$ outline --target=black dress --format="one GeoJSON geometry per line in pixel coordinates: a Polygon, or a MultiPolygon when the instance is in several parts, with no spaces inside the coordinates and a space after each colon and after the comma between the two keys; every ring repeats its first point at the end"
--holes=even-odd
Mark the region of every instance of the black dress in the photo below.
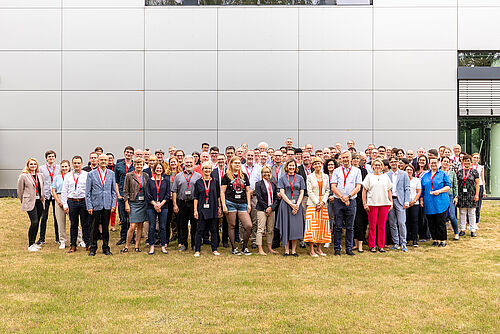
{"type": "Polygon", "coordinates": [[[474,197],[476,194],[476,185],[475,180],[479,178],[479,174],[476,169],[471,168],[467,170],[461,169],[457,172],[458,190],[458,203],[457,207],[462,208],[476,208],[478,202],[474,201],[474,197]]]}
{"type": "MultiPolygon", "coordinates": [[[[365,242],[366,236],[366,229],[368,225],[368,218],[366,210],[364,208],[362,198],[362,191],[363,187],[362,186],[356,197],[356,214],[354,224],[354,239],[365,242]]],[[[362,180],[364,180],[368,173],[364,167],[359,167],[362,176],[362,180]]]]}

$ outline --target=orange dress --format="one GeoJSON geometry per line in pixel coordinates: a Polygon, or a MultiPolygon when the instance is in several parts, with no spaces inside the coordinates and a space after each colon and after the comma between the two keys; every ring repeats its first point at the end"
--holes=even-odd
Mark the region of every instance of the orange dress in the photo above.
{"type": "MultiPolygon", "coordinates": [[[[307,206],[306,216],[304,238],[304,242],[323,243],[331,243],[331,233],[328,212],[326,204],[320,211],[317,211],[315,206],[307,206]]],[[[319,195],[319,199],[320,203],[322,199],[321,197],[323,185],[323,180],[318,180],[319,195]]]]}

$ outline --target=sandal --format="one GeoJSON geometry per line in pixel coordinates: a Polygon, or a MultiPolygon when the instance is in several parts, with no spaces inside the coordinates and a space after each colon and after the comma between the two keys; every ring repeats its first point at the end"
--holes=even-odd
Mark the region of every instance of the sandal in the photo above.
{"type": "Polygon", "coordinates": [[[128,253],[128,251],[129,251],[127,247],[124,247],[121,251],[120,249],[120,253],[125,254],[123,253],[128,253]]]}
{"type": "Polygon", "coordinates": [[[137,252],[143,252],[139,249],[141,248],[134,248],[134,251],[137,252]]]}
{"type": "Polygon", "coordinates": [[[164,254],[168,254],[168,251],[166,250],[162,250],[163,255],[164,254]]]}

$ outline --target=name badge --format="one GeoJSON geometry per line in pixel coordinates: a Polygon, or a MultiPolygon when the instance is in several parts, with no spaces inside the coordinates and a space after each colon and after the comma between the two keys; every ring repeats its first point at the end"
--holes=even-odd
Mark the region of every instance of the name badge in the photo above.
{"type": "Polygon", "coordinates": [[[291,200],[292,204],[296,204],[296,200],[294,199],[291,200]]]}
{"type": "Polygon", "coordinates": [[[210,207],[209,203],[205,203],[207,204],[203,204],[203,208],[205,209],[209,209],[210,207]]]}
{"type": "Polygon", "coordinates": [[[235,199],[241,199],[241,194],[235,194],[235,199]]]}
{"type": "Polygon", "coordinates": [[[36,197],[36,200],[38,200],[40,199],[40,195],[36,195],[35,199],[36,197]]]}
{"type": "Polygon", "coordinates": [[[467,192],[467,188],[463,188],[463,192],[466,193],[467,192]]]}
{"type": "Polygon", "coordinates": [[[137,200],[139,201],[143,201],[144,200],[144,196],[143,195],[139,195],[138,197],[137,195],[137,200]]]}
{"type": "Polygon", "coordinates": [[[185,193],[185,195],[191,195],[191,190],[186,190],[185,193]]]}

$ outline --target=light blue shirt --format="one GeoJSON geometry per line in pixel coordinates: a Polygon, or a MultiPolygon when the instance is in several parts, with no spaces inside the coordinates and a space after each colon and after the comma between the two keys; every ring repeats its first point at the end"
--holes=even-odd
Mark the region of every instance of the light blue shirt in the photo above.
{"type": "Polygon", "coordinates": [[[55,176],[51,187],[55,189],[57,194],[60,194],[62,191],[63,183],[63,179],[61,174],[59,174],[55,176]]]}
{"type": "MultiPolygon", "coordinates": [[[[346,169],[342,165],[334,170],[331,181],[331,184],[336,184],[337,189],[344,195],[349,195],[356,186],[362,184],[362,177],[360,169],[356,167],[352,166],[346,169]],[[344,184],[344,173],[346,177],[344,184]]],[[[353,196],[350,198],[354,200],[357,196],[357,194],[353,196]]],[[[334,195],[335,198],[339,198],[335,194],[334,195]]]]}

